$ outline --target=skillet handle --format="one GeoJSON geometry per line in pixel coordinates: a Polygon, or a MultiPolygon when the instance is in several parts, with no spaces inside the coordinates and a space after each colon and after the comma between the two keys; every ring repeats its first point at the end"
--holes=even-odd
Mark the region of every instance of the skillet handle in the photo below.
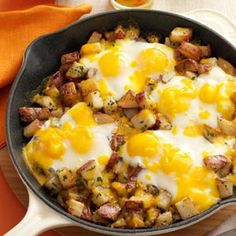
{"type": "Polygon", "coordinates": [[[27,235],[34,236],[38,235],[43,232],[50,229],[65,226],[71,226],[75,224],[64,217],[60,215],[50,208],[38,198],[35,195],[32,191],[28,189],[29,198],[29,202],[28,209],[25,216],[24,217],[17,225],[5,234],[5,236],[25,236],[27,235]]]}

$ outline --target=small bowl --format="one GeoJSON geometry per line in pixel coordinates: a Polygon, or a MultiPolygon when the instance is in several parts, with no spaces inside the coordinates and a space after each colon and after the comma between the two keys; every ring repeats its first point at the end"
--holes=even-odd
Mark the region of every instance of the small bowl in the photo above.
{"type": "Polygon", "coordinates": [[[114,8],[119,10],[120,9],[139,9],[144,8],[148,9],[146,8],[151,8],[153,4],[153,0],[146,0],[144,4],[138,6],[132,7],[126,6],[117,2],[116,0],[110,0],[111,4],[113,7],[114,8]]]}

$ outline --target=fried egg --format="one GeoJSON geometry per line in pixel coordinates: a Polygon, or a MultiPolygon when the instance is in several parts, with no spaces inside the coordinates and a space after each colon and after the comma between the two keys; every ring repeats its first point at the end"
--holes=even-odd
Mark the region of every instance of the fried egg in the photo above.
{"type": "Polygon", "coordinates": [[[101,52],[82,56],[79,62],[90,68],[95,68],[97,71],[95,78],[99,84],[99,89],[103,98],[109,95],[113,95],[117,99],[121,98],[127,90],[131,89],[133,91],[137,93],[143,91],[148,78],[154,75],[160,74],[164,74],[170,71],[174,71],[175,62],[173,49],[163,44],[155,43],[138,42],[133,40],[118,40],[112,45],[106,45],[104,50],[101,52]]]}
{"type": "Polygon", "coordinates": [[[75,170],[90,160],[96,159],[97,165],[103,168],[107,163],[112,152],[109,143],[109,138],[115,130],[115,123],[99,125],[94,121],[92,111],[85,103],[79,103],[69,110],[61,117],[56,126],[51,124],[51,121],[46,122],[43,128],[39,130],[29,143],[24,148],[24,156],[29,166],[36,175],[36,176],[42,184],[45,180],[42,175],[36,174],[39,172],[36,168],[40,167],[44,170],[51,168],[58,170],[65,167],[71,170],[75,170]]]}

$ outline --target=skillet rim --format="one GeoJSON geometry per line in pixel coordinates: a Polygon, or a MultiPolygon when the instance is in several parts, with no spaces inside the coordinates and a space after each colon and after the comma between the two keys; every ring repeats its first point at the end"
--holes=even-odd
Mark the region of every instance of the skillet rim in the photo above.
{"type": "Polygon", "coordinates": [[[175,18],[179,18],[192,23],[200,27],[205,29],[211,33],[216,35],[223,40],[225,44],[229,44],[236,52],[236,47],[227,39],[223,37],[217,32],[197,21],[176,13],[169,12],[165,11],[156,10],[138,9],[127,9],[117,11],[117,10],[105,12],[100,13],[88,16],[78,20],[67,26],[55,32],[50,33],[39,37],[32,41],[26,50],[23,57],[23,61],[19,71],[11,87],[9,95],[7,104],[6,121],[7,145],[9,149],[11,159],[19,175],[23,181],[26,186],[30,188],[33,193],[48,206],[63,216],[82,227],[88,229],[92,231],[96,231],[102,233],[107,233],[115,235],[124,235],[134,235],[132,234],[146,235],[146,233],[153,234],[160,234],[169,232],[184,228],[200,221],[214,213],[214,212],[227,205],[231,205],[236,203],[236,197],[232,197],[227,199],[222,200],[205,211],[197,215],[186,220],[184,220],[165,226],[158,228],[130,229],[113,228],[96,224],[79,218],[72,215],[61,208],[49,199],[43,196],[43,194],[31,183],[22,169],[18,163],[17,156],[14,152],[14,148],[12,143],[11,132],[10,116],[13,98],[16,89],[18,84],[22,77],[22,75],[28,64],[28,58],[36,43],[39,41],[47,40],[47,38],[53,37],[60,34],[77,25],[83,22],[106,15],[121,14],[126,13],[139,12],[149,14],[155,14],[171,16],[175,18]]]}

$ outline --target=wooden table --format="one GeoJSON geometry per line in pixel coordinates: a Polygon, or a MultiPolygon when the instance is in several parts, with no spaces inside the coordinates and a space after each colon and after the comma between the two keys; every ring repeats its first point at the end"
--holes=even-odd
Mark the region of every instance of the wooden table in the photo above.
{"type": "MultiPolygon", "coordinates": [[[[224,14],[225,14],[235,22],[236,22],[236,1],[230,0],[219,1],[211,0],[197,0],[193,1],[185,0],[154,0],[154,8],[157,9],[176,12],[181,13],[195,9],[200,8],[208,8],[217,10],[224,14]]],[[[194,225],[182,230],[172,233],[164,234],[167,236],[202,236],[216,228],[219,225],[226,219],[232,215],[236,213],[236,206],[229,206],[219,211],[208,218],[194,225]]],[[[0,152],[0,165],[9,184],[12,189],[23,205],[27,206],[28,201],[28,197],[26,189],[22,182],[18,176],[9,158],[7,148],[3,148],[0,152]]],[[[112,10],[111,6],[107,0],[90,0],[86,1],[80,0],[58,0],[59,3],[64,4],[68,4],[68,3],[76,5],[85,2],[91,2],[94,6],[93,13],[104,11],[112,10]]],[[[95,233],[82,229],[75,227],[69,227],[56,230],[61,234],[73,236],[75,235],[86,236],[98,236],[102,234],[95,233]]]]}

